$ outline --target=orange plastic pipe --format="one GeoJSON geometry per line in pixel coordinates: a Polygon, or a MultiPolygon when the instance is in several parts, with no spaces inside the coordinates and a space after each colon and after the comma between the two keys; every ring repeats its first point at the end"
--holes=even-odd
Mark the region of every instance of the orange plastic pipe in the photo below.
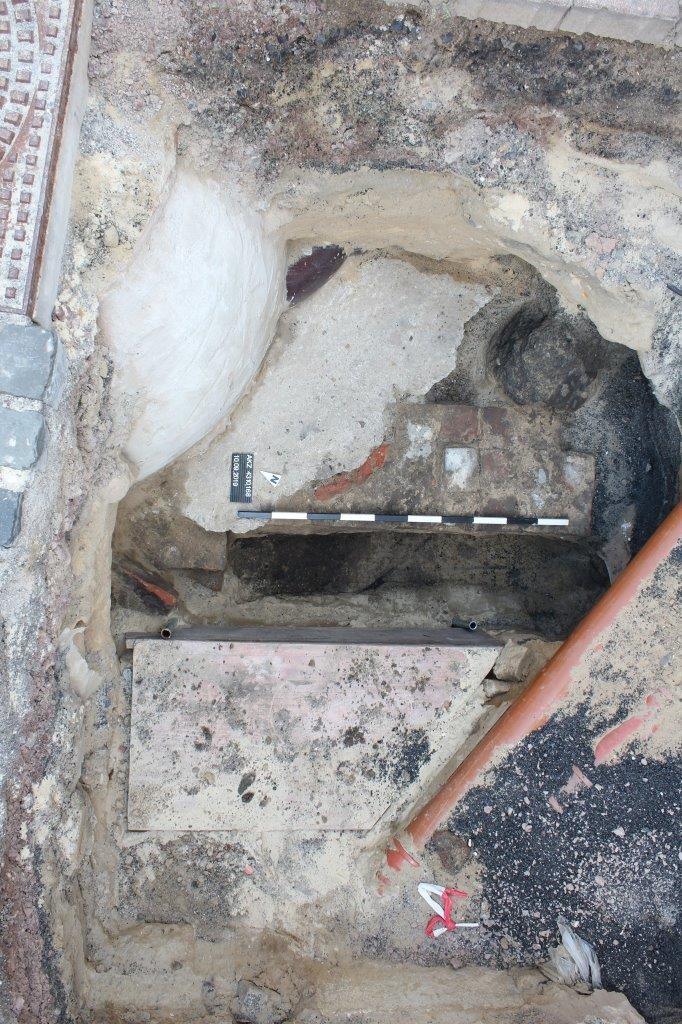
{"type": "MultiPolygon", "coordinates": [[[[566,695],[571,685],[573,672],[589,649],[593,647],[682,538],[682,502],[674,509],[526,689],[511,705],[484,737],[460,764],[442,787],[407,826],[404,833],[394,838],[386,854],[386,864],[398,872],[406,863],[416,867],[418,862],[412,854],[423,847],[461,798],[474,784],[501,747],[511,746],[545,723],[566,695]]],[[[384,884],[388,879],[380,873],[379,878],[384,884]]]]}

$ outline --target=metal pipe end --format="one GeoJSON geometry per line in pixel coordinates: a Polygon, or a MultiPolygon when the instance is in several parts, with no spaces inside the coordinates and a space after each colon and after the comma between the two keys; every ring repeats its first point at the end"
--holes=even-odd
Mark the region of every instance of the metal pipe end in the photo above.
{"type": "Polygon", "coordinates": [[[472,618],[468,620],[461,620],[457,618],[452,618],[451,627],[465,629],[472,632],[478,629],[478,622],[472,618]]]}
{"type": "Polygon", "coordinates": [[[170,639],[172,636],[172,632],[170,627],[163,627],[160,632],[161,638],[166,639],[170,639]]]}

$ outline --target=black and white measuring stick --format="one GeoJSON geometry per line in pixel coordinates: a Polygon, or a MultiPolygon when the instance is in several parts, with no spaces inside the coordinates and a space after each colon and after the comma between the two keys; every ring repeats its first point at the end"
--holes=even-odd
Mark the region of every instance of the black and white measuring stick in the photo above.
{"type": "Polygon", "coordinates": [[[373,513],[305,512],[238,510],[237,515],[241,519],[285,521],[341,522],[430,524],[463,526],[470,525],[495,525],[561,527],[569,525],[569,518],[550,518],[513,515],[501,516],[463,515],[421,515],[373,513]]]}

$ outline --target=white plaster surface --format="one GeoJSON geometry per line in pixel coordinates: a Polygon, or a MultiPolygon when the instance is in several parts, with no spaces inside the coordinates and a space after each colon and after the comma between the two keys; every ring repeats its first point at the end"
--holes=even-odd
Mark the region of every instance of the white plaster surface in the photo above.
{"type": "Polygon", "coordinates": [[[462,489],[466,488],[479,468],[478,455],[475,449],[466,447],[453,447],[445,449],[444,458],[444,466],[448,482],[451,486],[462,489]]]}
{"type": "Polygon", "coordinates": [[[124,452],[143,478],[165,466],[215,427],[241,395],[258,368],[269,343],[283,300],[284,258],[280,245],[265,233],[259,219],[230,197],[216,184],[187,173],[177,174],[167,199],[142,236],[124,275],[103,298],[100,323],[114,356],[119,405],[130,420],[124,452]]]}
{"type": "Polygon", "coordinates": [[[251,524],[236,519],[237,506],[228,503],[231,452],[254,452],[256,457],[253,507],[269,506],[275,497],[280,507],[286,507],[285,499],[310,483],[358,467],[384,438],[386,406],[400,400],[420,400],[434,383],[452,371],[465,324],[488,300],[484,286],[458,282],[448,275],[425,273],[398,259],[351,257],[323,288],[286,313],[260,375],[233,414],[227,430],[211,442],[198,447],[178,465],[178,478],[184,490],[181,511],[209,530],[248,529],[251,524]],[[261,474],[262,470],[283,476],[275,492],[261,474]]]}

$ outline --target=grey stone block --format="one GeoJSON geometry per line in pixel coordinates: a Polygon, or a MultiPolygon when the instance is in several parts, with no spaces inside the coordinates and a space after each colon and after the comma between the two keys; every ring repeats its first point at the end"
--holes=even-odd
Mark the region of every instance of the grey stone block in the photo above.
{"type": "Polygon", "coordinates": [[[34,325],[5,324],[0,331],[0,391],[14,396],[35,399],[41,399],[50,380],[56,349],[56,340],[52,332],[34,325]]]}
{"type": "Polygon", "coordinates": [[[30,410],[17,411],[0,406],[0,466],[21,470],[31,468],[37,461],[42,451],[44,438],[44,419],[41,413],[30,410]]]}
{"type": "Polygon", "coordinates": [[[231,1005],[231,1010],[236,1021],[246,1024],[279,1024],[289,1016],[291,1008],[290,1002],[276,991],[258,986],[241,978],[237,986],[237,994],[231,1005]]]}
{"type": "Polygon", "coordinates": [[[21,526],[21,514],[23,498],[23,494],[6,490],[0,488],[0,547],[9,547],[19,534],[21,526]]]}

